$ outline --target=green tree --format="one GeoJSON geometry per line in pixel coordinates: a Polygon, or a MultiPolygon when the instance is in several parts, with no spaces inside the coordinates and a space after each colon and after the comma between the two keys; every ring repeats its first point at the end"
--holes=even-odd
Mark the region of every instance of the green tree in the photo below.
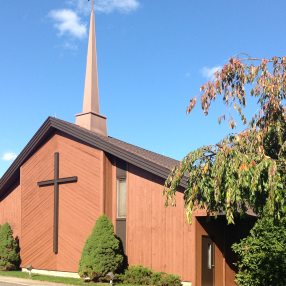
{"type": "Polygon", "coordinates": [[[105,277],[107,273],[111,271],[116,272],[122,266],[123,260],[123,256],[122,251],[119,246],[119,240],[115,237],[113,223],[106,217],[105,213],[98,218],[90,236],[87,239],[82,252],[81,258],[79,262],[79,267],[78,272],[81,277],[89,277],[92,279],[97,279],[101,277],[105,277]]]}
{"type": "Polygon", "coordinates": [[[0,268],[3,268],[7,270],[18,268],[20,260],[20,257],[18,249],[18,245],[14,238],[13,237],[13,232],[9,224],[5,223],[1,228],[0,226],[0,268]]]}
{"type": "Polygon", "coordinates": [[[250,232],[250,236],[241,240],[241,242],[233,245],[232,248],[239,258],[237,264],[239,271],[236,275],[236,281],[242,286],[252,286],[269,285],[282,286],[286,285],[286,278],[285,274],[286,264],[286,221],[285,217],[280,220],[275,220],[271,217],[265,216],[257,221],[257,222],[250,232]]]}
{"type": "MultiPolygon", "coordinates": [[[[236,110],[244,124],[249,124],[243,132],[229,134],[216,144],[202,147],[189,153],[178,165],[174,167],[166,181],[163,193],[166,197],[166,205],[175,205],[175,193],[185,173],[187,178],[187,187],[184,194],[185,206],[188,220],[191,224],[193,210],[197,208],[206,208],[208,215],[215,215],[221,211],[226,211],[226,216],[229,223],[234,223],[234,215],[244,215],[248,208],[252,208],[255,213],[261,216],[265,214],[278,219],[285,216],[286,210],[285,192],[286,188],[286,162],[285,158],[286,134],[285,95],[286,87],[286,58],[273,57],[269,60],[252,58],[248,55],[241,59],[242,54],[230,59],[221,71],[215,72],[215,79],[201,86],[200,94],[190,100],[190,104],[186,110],[189,114],[195,106],[199,95],[202,108],[205,115],[207,115],[212,102],[220,97],[229,111],[229,127],[235,130],[236,124],[231,112],[236,110]],[[258,101],[258,110],[248,123],[243,111],[247,104],[247,96],[256,97],[258,101]],[[245,88],[247,84],[251,85],[250,95],[246,94],[245,88]],[[253,62],[259,63],[255,66],[253,62]]],[[[227,117],[223,114],[219,119],[219,123],[227,117]]]]}
{"type": "MultiPolygon", "coordinates": [[[[244,124],[248,124],[244,131],[237,133],[231,133],[216,144],[202,147],[189,153],[178,165],[174,167],[166,181],[163,193],[166,197],[166,206],[176,204],[175,193],[184,175],[187,180],[187,187],[184,194],[185,205],[188,221],[192,223],[192,212],[198,208],[206,209],[208,216],[212,215],[216,216],[218,212],[225,211],[228,223],[234,223],[234,217],[239,215],[243,217],[250,207],[258,216],[258,220],[250,235],[239,243],[233,245],[233,249],[237,254],[239,259],[237,264],[239,271],[236,275],[239,285],[285,285],[285,279],[282,275],[285,271],[285,225],[286,203],[285,199],[286,185],[286,115],[285,111],[286,87],[286,57],[274,57],[270,60],[253,58],[245,54],[241,54],[233,58],[219,71],[215,73],[215,79],[202,85],[199,94],[190,100],[190,104],[187,109],[188,115],[195,106],[199,95],[203,113],[207,115],[212,102],[221,97],[229,112],[229,125],[231,129],[235,129],[237,125],[231,113],[236,110],[244,124]],[[242,110],[247,106],[246,96],[256,97],[258,101],[258,110],[248,122],[242,110]],[[251,86],[249,95],[246,94],[246,84],[251,86]]],[[[227,118],[224,114],[219,117],[219,123],[227,118]]]]}

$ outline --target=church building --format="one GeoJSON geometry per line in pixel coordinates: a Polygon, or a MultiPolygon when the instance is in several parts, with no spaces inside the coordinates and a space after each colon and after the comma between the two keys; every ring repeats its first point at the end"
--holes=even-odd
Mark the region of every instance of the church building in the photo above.
{"type": "Polygon", "coordinates": [[[165,207],[165,199],[162,195],[164,183],[170,171],[179,161],[138,147],[108,136],[106,117],[100,113],[98,83],[94,12],[91,16],[83,107],[82,112],[76,115],[75,124],[51,117],[46,120],[12,164],[0,180],[0,224],[9,223],[19,241],[22,269],[30,264],[36,270],[48,273],[64,273],[71,276],[77,273],[79,261],[84,244],[99,216],[105,213],[113,223],[116,235],[121,239],[129,265],[142,265],[155,270],[179,275],[186,285],[199,286],[229,286],[236,285],[234,281],[234,257],[230,247],[243,223],[239,221],[236,225],[228,226],[224,215],[210,222],[206,222],[206,213],[202,210],[194,213],[192,225],[187,224],[183,198],[186,181],[182,181],[177,197],[177,207],[165,207]]]}

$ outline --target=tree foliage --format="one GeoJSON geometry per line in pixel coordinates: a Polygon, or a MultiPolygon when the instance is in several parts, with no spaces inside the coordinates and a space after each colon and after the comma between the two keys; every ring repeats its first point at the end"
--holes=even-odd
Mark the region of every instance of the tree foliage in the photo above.
{"type": "Polygon", "coordinates": [[[101,277],[105,277],[107,273],[111,271],[115,272],[122,266],[123,260],[123,255],[122,251],[119,246],[119,240],[115,237],[113,223],[106,217],[105,213],[98,218],[90,236],[87,239],[82,252],[81,258],[79,262],[79,267],[78,272],[81,277],[89,277],[92,279],[97,279],[101,277]]]}
{"type": "MultiPolygon", "coordinates": [[[[226,211],[226,216],[229,223],[233,223],[235,215],[239,214],[243,216],[250,207],[257,214],[263,214],[263,209],[267,209],[265,214],[278,218],[285,216],[286,210],[285,194],[286,186],[286,162],[285,158],[286,132],[285,98],[286,94],[286,58],[274,57],[270,60],[252,58],[241,54],[231,59],[220,71],[216,72],[214,80],[202,85],[199,94],[190,100],[190,104],[187,109],[188,115],[196,105],[198,96],[204,115],[208,114],[212,102],[220,97],[228,109],[228,121],[230,128],[235,129],[236,125],[232,112],[235,110],[246,127],[242,132],[229,134],[215,145],[204,146],[188,154],[178,165],[174,167],[166,181],[163,193],[166,197],[166,205],[176,205],[175,194],[184,174],[187,178],[187,187],[184,194],[185,206],[188,220],[191,224],[193,210],[204,207],[209,215],[215,215],[221,211],[226,211]],[[247,104],[247,96],[256,97],[258,101],[258,109],[248,123],[243,111],[247,104]],[[246,94],[246,84],[251,86],[250,95],[246,94]]],[[[219,123],[226,118],[226,114],[219,116],[219,123]]]]}
{"type": "Polygon", "coordinates": [[[236,275],[236,280],[240,286],[252,286],[269,285],[282,286],[286,285],[286,278],[285,274],[286,264],[286,218],[282,218],[281,220],[275,220],[271,217],[265,216],[257,221],[257,222],[251,231],[249,236],[245,238],[239,243],[233,245],[232,248],[239,258],[237,264],[239,272],[236,275]]]}
{"type": "Polygon", "coordinates": [[[9,224],[5,223],[2,227],[0,225],[0,268],[2,268],[6,270],[14,269],[18,267],[19,266],[20,258],[19,252],[18,245],[14,238],[13,237],[13,232],[9,224]]]}

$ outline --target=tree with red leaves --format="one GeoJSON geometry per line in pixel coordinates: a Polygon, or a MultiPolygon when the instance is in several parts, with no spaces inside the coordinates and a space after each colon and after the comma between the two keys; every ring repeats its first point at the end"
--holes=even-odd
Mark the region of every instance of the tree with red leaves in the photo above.
{"type": "MultiPolygon", "coordinates": [[[[285,110],[286,88],[286,57],[274,57],[270,60],[253,58],[246,54],[240,54],[231,59],[220,71],[216,72],[214,80],[202,85],[199,94],[190,100],[190,104],[187,109],[187,115],[194,109],[199,98],[203,113],[207,116],[212,102],[219,98],[225,103],[229,111],[228,118],[228,123],[231,129],[236,129],[236,123],[231,112],[236,111],[246,126],[244,131],[238,133],[232,132],[216,144],[202,147],[189,153],[178,165],[174,167],[166,181],[163,193],[166,197],[166,205],[176,205],[175,194],[184,174],[188,181],[187,187],[184,194],[185,205],[188,221],[192,222],[192,212],[198,208],[205,208],[208,214],[216,216],[220,212],[225,211],[228,223],[234,223],[234,215],[244,216],[250,207],[259,216],[267,215],[279,219],[286,215],[286,203],[285,199],[286,185],[286,117],[285,110]],[[243,111],[247,106],[247,97],[256,97],[258,101],[258,109],[248,123],[243,111]],[[245,93],[246,84],[251,86],[250,94],[245,93]]],[[[224,113],[218,118],[219,123],[227,118],[224,113]]]]}

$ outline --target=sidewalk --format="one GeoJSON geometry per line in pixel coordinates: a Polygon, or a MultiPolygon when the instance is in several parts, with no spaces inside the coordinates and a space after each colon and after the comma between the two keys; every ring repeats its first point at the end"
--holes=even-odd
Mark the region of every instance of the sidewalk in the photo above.
{"type": "Polygon", "coordinates": [[[41,281],[26,279],[22,278],[10,277],[4,276],[0,276],[0,285],[3,283],[9,283],[21,285],[38,286],[59,286],[64,285],[66,286],[66,284],[55,283],[51,282],[41,281]]]}

